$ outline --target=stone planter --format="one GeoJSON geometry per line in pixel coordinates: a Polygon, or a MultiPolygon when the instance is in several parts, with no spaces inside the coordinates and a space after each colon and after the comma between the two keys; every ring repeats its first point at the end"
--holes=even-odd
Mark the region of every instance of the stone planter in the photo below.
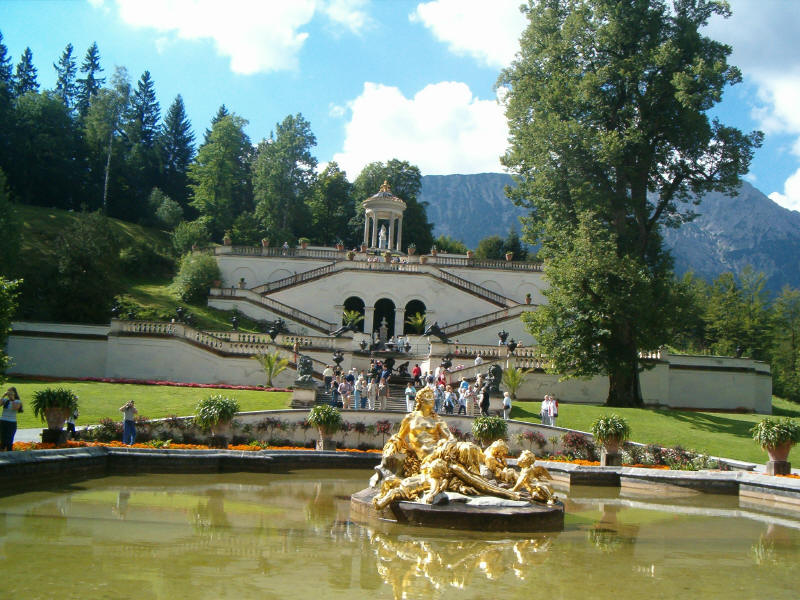
{"type": "Polygon", "coordinates": [[[428,261],[428,257],[424,255],[421,255],[419,258],[419,262],[422,264],[426,264],[428,261]]]}
{"type": "Polygon", "coordinates": [[[229,421],[225,422],[218,422],[211,430],[211,436],[208,441],[208,446],[215,448],[227,448],[232,435],[232,422],[229,421]]]}
{"type": "Polygon", "coordinates": [[[620,446],[621,444],[619,440],[608,440],[603,443],[600,459],[601,466],[622,466],[622,457],[620,451],[620,446]]]}
{"type": "Polygon", "coordinates": [[[336,244],[336,250],[340,252],[344,250],[344,245],[342,244],[336,244]]]}
{"type": "Polygon", "coordinates": [[[307,242],[301,242],[300,245],[301,249],[306,249],[308,245],[308,243],[307,242]]]}
{"type": "Polygon", "coordinates": [[[509,252],[505,254],[505,260],[508,262],[512,261],[513,257],[513,252],[509,252]]]}
{"type": "Polygon", "coordinates": [[[349,251],[346,256],[348,260],[353,261],[355,257],[355,252],[351,251],[349,251]]]}
{"type": "Polygon", "coordinates": [[[360,247],[361,252],[364,253],[367,251],[368,247],[366,244],[362,244],[360,247]]]}
{"type": "Polygon", "coordinates": [[[261,244],[263,248],[268,248],[269,246],[269,242],[270,240],[266,238],[264,238],[261,240],[261,244]]]}
{"type": "Polygon", "coordinates": [[[61,445],[65,444],[67,440],[67,434],[66,430],[53,428],[42,429],[41,437],[42,443],[61,445]]]}
{"type": "Polygon", "coordinates": [[[227,237],[223,238],[223,245],[226,246],[231,246],[232,244],[232,240],[230,237],[227,237]]]}
{"type": "Polygon", "coordinates": [[[466,254],[467,259],[472,259],[474,256],[474,252],[470,250],[468,250],[466,254]]]}
{"type": "Polygon", "coordinates": [[[414,255],[416,252],[416,247],[414,246],[409,246],[407,249],[407,254],[410,255],[414,255]]]}
{"type": "Polygon", "coordinates": [[[788,441],[773,447],[765,447],[770,459],[766,464],[766,473],[769,475],[787,475],[791,473],[791,464],[787,459],[793,445],[792,441],[788,441]]]}
{"type": "Polygon", "coordinates": [[[316,444],[316,451],[336,451],[336,443],[331,439],[335,432],[323,427],[318,427],[319,437],[316,444]]]}
{"type": "Polygon", "coordinates": [[[525,299],[525,303],[526,305],[530,305],[532,299],[530,294],[526,294],[525,299]]]}
{"type": "Polygon", "coordinates": [[[62,430],[64,423],[68,417],[70,411],[66,409],[54,408],[49,408],[45,410],[45,419],[48,425],[47,430],[60,431],[62,430]]]}

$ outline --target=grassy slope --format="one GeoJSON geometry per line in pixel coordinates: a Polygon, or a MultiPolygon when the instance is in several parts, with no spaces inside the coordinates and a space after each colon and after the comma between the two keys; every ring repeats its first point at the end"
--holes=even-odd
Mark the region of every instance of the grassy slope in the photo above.
{"type": "MultiPolygon", "coordinates": [[[[125,279],[126,290],[121,296],[125,304],[132,303],[136,305],[136,312],[141,318],[166,320],[174,316],[176,307],[182,305],[195,315],[198,327],[205,329],[229,329],[231,312],[218,310],[207,307],[204,302],[193,304],[182,303],[170,288],[171,278],[156,279],[125,279]]],[[[77,213],[51,208],[16,205],[18,223],[22,233],[20,259],[25,261],[26,271],[37,270],[38,265],[52,264],[56,259],[54,242],[62,231],[79,217],[77,213]]],[[[108,220],[122,247],[140,244],[166,249],[171,248],[171,240],[168,232],[115,219],[108,220]]],[[[239,322],[241,331],[256,331],[256,323],[240,315],[239,322]]]]}
{"type": "MultiPolygon", "coordinates": [[[[584,431],[589,431],[594,420],[603,414],[616,413],[625,418],[631,425],[633,442],[655,443],[665,446],[679,445],[685,448],[705,452],[713,455],[759,463],[766,462],[766,455],[753,441],[749,431],[754,424],[763,419],[764,415],[728,413],[714,413],[689,411],[613,408],[560,403],[557,426],[584,431]]],[[[539,403],[520,402],[512,409],[512,418],[539,423],[539,403]]],[[[800,417],[800,406],[773,396],[773,414],[779,416],[800,417]]]]}
{"type": "Polygon", "coordinates": [[[31,403],[35,391],[49,387],[65,387],[75,392],[79,397],[79,405],[80,417],[77,422],[78,426],[98,423],[101,418],[120,419],[119,407],[129,400],[135,400],[139,415],[154,418],[175,414],[182,416],[192,415],[199,400],[211,394],[219,393],[238,400],[242,411],[269,410],[288,408],[291,394],[287,392],[250,391],[201,388],[123,384],[114,384],[95,382],[38,382],[12,379],[5,385],[12,385],[16,387],[23,401],[24,413],[18,417],[18,428],[36,428],[45,426],[33,414],[31,403]]]}

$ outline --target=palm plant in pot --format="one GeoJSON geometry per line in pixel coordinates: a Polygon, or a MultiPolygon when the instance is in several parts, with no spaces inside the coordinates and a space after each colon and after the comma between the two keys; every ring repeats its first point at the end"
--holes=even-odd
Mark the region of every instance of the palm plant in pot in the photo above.
{"type": "MultiPolygon", "coordinates": [[[[751,430],[752,437],[769,455],[770,463],[785,463],[784,467],[779,466],[776,472],[771,474],[789,474],[790,466],[787,460],[792,446],[800,441],[800,425],[797,421],[787,418],[779,419],[768,417],[756,424],[751,430]]],[[[773,465],[768,464],[768,472],[775,469],[773,465]]]]}
{"type": "Polygon", "coordinates": [[[474,419],[472,426],[473,437],[485,448],[496,440],[506,439],[508,430],[507,423],[503,418],[496,416],[482,416],[474,419]]]}
{"type": "Polygon", "coordinates": [[[603,450],[601,453],[601,466],[617,464],[621,464],[619,449],[621,445],[630,438],[630,427],[626,420],[617,414],[600,416],[593,424],[591,430],[595,440],[603,446],[603,450]]]}
{"type": "Polygon", "coordinates": [[[332,440],[331,437],[341,429],[342,421],[341,413],[333,406],[326,404],[321,404],[315,406],[311,409],[307,420],[310,425],[317,427],[319,433],[319,437],[316,448],[318,451],[329,450],[335,450],[335,444],[332,440]]]}
{"type": "Polygon", "coordinates": [[[35,416],[47,422],[47,429],[42,431],[42,442],[58,444],[66,442],[66,433],[63,429],[63,425],[66,420],[78,407],[78,396],[70,390],[63,388],[47,388],[36,391],[33,396],[32,407],[35,416]]]}
{"type": "Polygon", "coordinates": [[[227,447],[232,429],[233,416],[239,411],[239,403],[234,399],[219,395],[209,395],[197,404],[195,418],[195,423],[203,429],[211,431],[212,437],[208,445],[215,447],[227,447]]]}

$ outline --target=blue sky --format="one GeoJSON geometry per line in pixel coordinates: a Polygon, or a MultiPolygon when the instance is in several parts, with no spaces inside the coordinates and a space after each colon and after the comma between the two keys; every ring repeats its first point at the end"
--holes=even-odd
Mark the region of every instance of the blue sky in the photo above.
{"type": "MultiPolygon", "coordinates": [[[[505,122],[493,88],[500,69],[512,60],[524,22],[517,9],[520,0],[439,0],[420,2],[397,0],[216,0],[0,0],[0,31],[15,63],[27,45],[31,46],[43,88],[54,86],[54,64],[68,42],[73,44],[79,61],[93,40],[98,43],[106,76],[110,77],[116,66],[125,66],[135,82],[146,68],[152,73],[163,114],[178,92],[182,95],[198,140],[221,103],[249,121],[248,133],[255,142],[263,138],[288,114],[303,113],[317,138],[315,153],[321,163],[336,159],[352,181],[366,162],[399,158],[417,164],[424,174],[498,172],[506,138],[505,122]]],[[[800,210],[800,45],[793,43],[800,28],[800,2],[793,0],[734,0],[732,19],[712,21],[707,33],[734,46],[732,62],[742,68],[745,82],[728,90],[715,112],[724,122],[747,131],[758,128],[767,134],[765,145],[757,154],[747,180],[785,207],[800,210]]]]}

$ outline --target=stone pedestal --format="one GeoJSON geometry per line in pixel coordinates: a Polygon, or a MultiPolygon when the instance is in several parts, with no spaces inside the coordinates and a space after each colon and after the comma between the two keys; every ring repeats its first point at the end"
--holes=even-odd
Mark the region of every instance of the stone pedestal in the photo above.
{"type": "Polygon", "coordinates": [[[622,466],[622,457],[621,453],[617,452],[608,452],[604,447],[601,451],[600,462],[601,466],[622,466]]]}
{"type": "Polygon", "coordinates": [[[791,463],[787,461],[768,461],[766,464],[766,473],[769,475],[786,475],[791,474],[791,463]]]}
{"type": "Polygon", "coordinates": [[[318,438],[316,444],[316,451],[336,451],[336,443],[329,437],[325,438],[318,438]]]}
{"type": "Polygon", "coordinates": [[[67,438],[67,434],[66,430],[60,429],[43,429],[41,435],[42,443],[51,443],[57,445],[61,445],[66,444],[67,438]]]}
{"type": "Polygon", "coordinates": [[[309,408],[314,406],[316,393],[314,388],[299,388],[295,387],[292,393],[291,408],[309,408]]]}

